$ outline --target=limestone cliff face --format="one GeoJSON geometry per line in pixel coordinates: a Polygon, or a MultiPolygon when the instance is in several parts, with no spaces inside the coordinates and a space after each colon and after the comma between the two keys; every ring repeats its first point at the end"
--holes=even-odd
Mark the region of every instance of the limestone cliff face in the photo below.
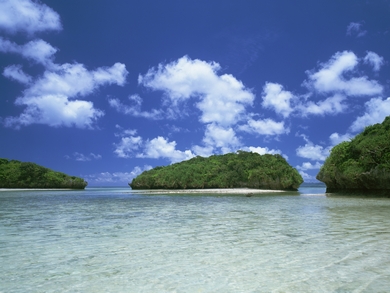
{"type": "Polygon", "coordinates": [[[379,194],[390,196],[390,172],[387,170],[374,168],[368,172],[364,172],[356,175],[352,177],[347,175],[340,171],[336,171],[333,176],[331,176],[322,170],[321,170],[317,176],[317,179],[325,183],[327,187],[327,193],[347,193],[364,194],[368,193],[379,194]]]}
{"type": "Polygon", "coordinates": [[[366,194],[390,196],[390,116],[384,120],[383,124],[377,124],[367,127],[364,131],[348,142],[343,142],[333,148],[329,157],[328,157],[316,178],[326,184],[328,193],[347,193],[366,194]]]}

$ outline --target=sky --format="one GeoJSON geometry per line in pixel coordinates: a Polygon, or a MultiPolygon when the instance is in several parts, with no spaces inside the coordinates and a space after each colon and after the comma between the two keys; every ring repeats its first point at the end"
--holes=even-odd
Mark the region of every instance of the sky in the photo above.
{"type": "Polygon", "coordinates": [[[316,182],[315,177],[333,147],[340,142],[351,139],[369,125],[382,122],[390,113],[390,0],[246,0],[114,0],[70,0],[64,1],[0,0],[0,157],[39,164],[57,171],[84,178],[92,186],[124,186],[143,171],[200,156],[204,157],[243,150],[265,154],[280,154],[299,171],[306,182],[316,182]]]}

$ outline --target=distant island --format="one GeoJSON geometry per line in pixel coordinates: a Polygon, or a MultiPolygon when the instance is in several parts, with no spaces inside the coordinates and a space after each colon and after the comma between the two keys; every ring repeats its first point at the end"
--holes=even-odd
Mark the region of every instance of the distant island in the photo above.
{"type": "Polygon", "coordinates": [[[366,127],[363,132],[354,137],[351,141],[346,141],[339,144],[332,149],[331,153],[320,170],[316,178],[326,184],[327,188],[326,193],[353,194],[390,196],[390,115],[381,124],[377,124],[366,127]]]}
{"type": "Polygon", "coordinates": [[[256,153],[241,151],[235,153],[230,153],[223,155],[214,155],[207,158],[198,156],[189,160],[163,167],[158,167],[144,172],[132,180],[129,184],[132,189],[196,189],[229,188],[250,188],[280,190],[297,190],[303,180],[298,171],[289,165],[285,159],[280,155],[272,155],[268,154],[262,155],[256,153]]]}
{"type": "Polygon", "coordinates": [[[84,179],[73,176],[70,176],[63,173],[54,171],[31,162],[22,162],[15,160],[9,160],[0,158],[0,188],[36,188],[42,189],[50,188],[61,189],[84,189],[88,183],[84,179]]]}

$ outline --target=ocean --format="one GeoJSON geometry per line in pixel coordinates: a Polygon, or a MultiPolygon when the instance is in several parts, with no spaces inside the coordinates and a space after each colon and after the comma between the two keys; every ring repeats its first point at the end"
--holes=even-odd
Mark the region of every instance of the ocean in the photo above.
{"type": "Polygon", "coordinates": [[[315,184],[305,184],[297,192],[267,193],[252,196],[225,194],[164,194],[152,195],[136,193],[129,188],[89,188],[79,191],[0,191],[0,292],[209,292],[390,292],[390,200],[382,198],[332,197],[325,196],[325,186],[315,184]]]}

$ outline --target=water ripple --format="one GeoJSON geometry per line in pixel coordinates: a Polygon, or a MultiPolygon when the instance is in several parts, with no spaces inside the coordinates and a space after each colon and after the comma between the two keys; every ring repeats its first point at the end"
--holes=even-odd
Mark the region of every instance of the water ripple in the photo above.
{"type": "Polygon", "coordinates": [[[234,196],[165,196],[127,195],[117,190],[96,189],[83,192],[18,192],[0,193],[0,292],[231,292],[387,292],[390,287],[390,201],[385,199],[329,198],[322,196],[283,196],[277,195],[246,198],[234,196]]]}

